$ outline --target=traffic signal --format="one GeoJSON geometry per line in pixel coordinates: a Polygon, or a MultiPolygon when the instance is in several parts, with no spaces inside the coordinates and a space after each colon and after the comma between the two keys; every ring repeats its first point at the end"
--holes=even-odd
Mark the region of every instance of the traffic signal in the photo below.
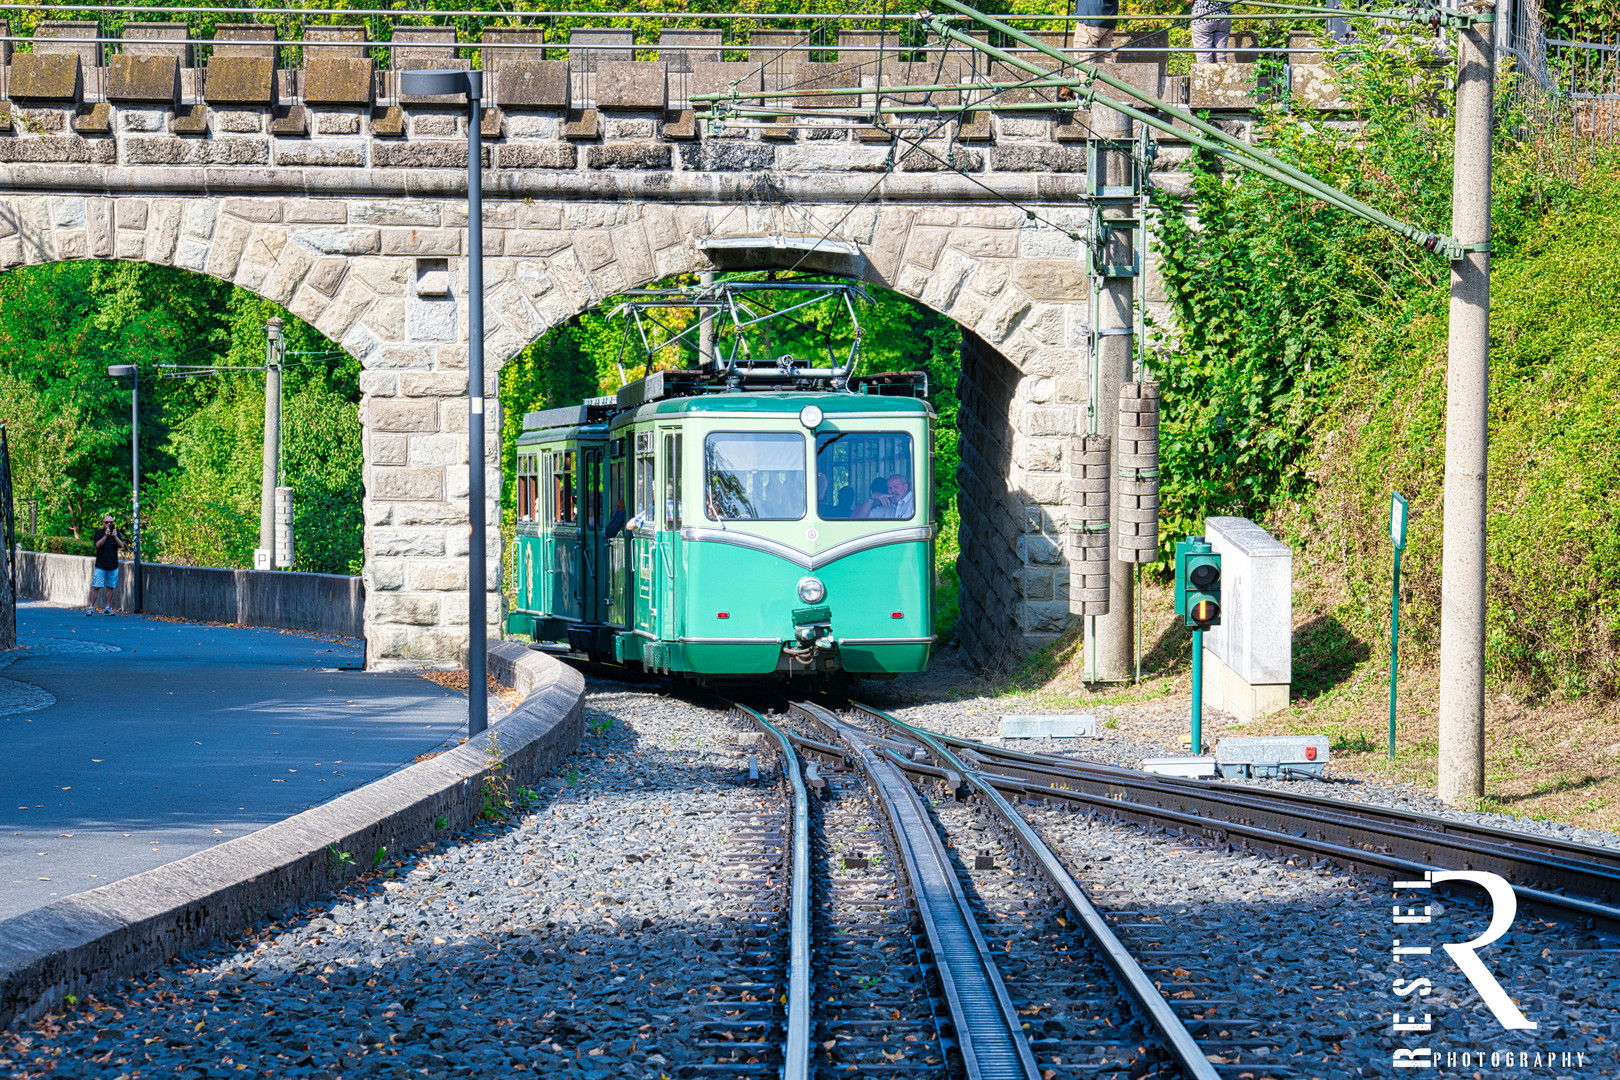
{"type": "Polygon", "coordinates": [[[1220,555],[1201,537],[1192,537],[1178,543],[1176,549],[1175,611],[1182,616],[1187,627],[1197,630],[1207,629],[1220,624],[1220,555]]]}

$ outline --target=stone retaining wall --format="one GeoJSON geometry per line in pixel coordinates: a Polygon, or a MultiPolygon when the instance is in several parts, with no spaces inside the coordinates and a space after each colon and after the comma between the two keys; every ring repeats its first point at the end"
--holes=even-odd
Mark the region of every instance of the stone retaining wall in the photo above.
{"type": "Polygon", "coordinates": [[[159,966],[179,953],[237,933],[277,911],[331,892],[372,863],[378,850],[400,853],[471,827],[478,816],[497,734],[504,776],[525,785],[554,768],[579,745],[584,733],[582,675],[557,661],[516,644],[500,643],[490,648],[490,670],[527,693],[519,707],[478,738],[262,830],[177,861],[53,903],[0,922],[0,1027],[31,1020],[60,1006],[66,994],[80,995],[159,966]]]}
{"type": "MultiPolygon", "coordinates": [[[[247,626],[298,630],[359,638],[364,633],[365,589],[362,579],[349,576],[277,571],[254,571],[144,563],[142,609],[147,614],[247,626]]],[[[73,605],[87,604],[95,560],[88,556],[19,551],[16,562],[19,597],[73,605]]],[[[115,604],[124,611],[135,610],[133,566],[122,561],[115,604]]]]}

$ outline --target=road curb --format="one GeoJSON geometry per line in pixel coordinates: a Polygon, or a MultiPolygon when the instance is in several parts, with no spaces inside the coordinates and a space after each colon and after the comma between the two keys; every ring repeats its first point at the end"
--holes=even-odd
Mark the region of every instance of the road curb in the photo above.
{"type": "Polygon", "coordinates": [[[66,994],[82,995],[129,976],[158,967],[177,954],[237,932],[281,909],[330,892],[371,865],[380,848],[396,854],[471,826],[483,804],[483,780],[489,775],[491,742],[497,739],[504,774],[514,783],[526,785],[576,750],[583,736],[583,676],[557,660],[516,643],[500,642],[488,647],[489,673],[524,694],[523,702],[486,733],[435,758],[411,766],[271,826],[171,863],[0,921],[0,1028],[28,1022],[60,1006],[66,994]]]}

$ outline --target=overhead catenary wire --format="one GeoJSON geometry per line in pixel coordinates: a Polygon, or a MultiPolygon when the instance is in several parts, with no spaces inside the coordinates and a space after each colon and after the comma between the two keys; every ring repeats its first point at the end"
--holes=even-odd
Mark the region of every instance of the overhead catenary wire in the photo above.
{"type": "MultiPolygon", "coordinates": [[[[1086,76],[1073,82],[1076,92],[1157,130],[1176,133],[1193,145],[1386,228],[1448,258],[1460,258],[1469,248],[1452,237],[1412,226],[1374,208],[1266,152],[1232,136],[1185,109],[1163,102],[1105,71],[1062,52],[956,0],[938,0],[942,5],[1042,52],[1086,76]],[[1099,93],[1094,87],[1098,81],[1168,116],[1168,120],[1099,93]],[[1181,130],[1174,125],[1177,120],[1193,130],[1181,130]]],[[[1048,74],[1037,65],[962,33],[937,16],[925,19],[932,30],[1031,73],[1048,74]]]]}

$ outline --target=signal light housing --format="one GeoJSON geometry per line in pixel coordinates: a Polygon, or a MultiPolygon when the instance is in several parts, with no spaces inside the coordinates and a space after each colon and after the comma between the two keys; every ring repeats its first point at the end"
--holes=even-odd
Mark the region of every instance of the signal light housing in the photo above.
{"type": "Polygon", "coordinates": [[[1220,624],[1221,608],[1220,582],[1221,556],[1201,537],[1191,537],[1177,544],[1175,555],[1176,580],[1174,597],[1176,613],[1182,616],[1187,627],[1196,630],[1204,630],[1220,624]]]}

